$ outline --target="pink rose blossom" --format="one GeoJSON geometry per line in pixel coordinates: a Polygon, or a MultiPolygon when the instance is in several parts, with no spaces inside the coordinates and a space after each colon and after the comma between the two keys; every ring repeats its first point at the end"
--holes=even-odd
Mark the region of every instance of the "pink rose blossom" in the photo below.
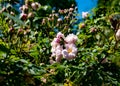
{"type": "Polygon", "coordinates": [[[70,34],[66,37],[64,37],[64,33],[63,35],[61,32],[57,33],[56,39],[55,37],[51,43],[52,48],[51,49],[52,54],[51,57],[55,57],[55,61],[58,62],[60,62],[63,57],[68,60],[74,59],[76,56],[77,52],[77,48],[75,44],[77,40],[78,39],[76,35],[72,34],[70,34]],[[62,44],[61,43],[60,45],[61,41],[65,42],[62,44]],[[65,46],[65,49],[63,49],[63,46],[65,46]]]}
{"type": "Polygon", "coordinates": [[[70,34],[65,38],[65,42],[71,44],[71,43],[75,43],[77,40],[78,39],[76,35],[72,34],[70,34]]]}
{"type": "Polygon", "coordinates": [[[56,62],[60,62],[62,58],[62,54],[63,46],[58,45],[51,48],[53,49],[51,49],[52,55],[50,56],[55,57],[56,57],[55,61],[56,59],[56,62]]]}
{"type": "Polygon", "coordinates": [[[68,60],[74,59],[77,53],[77,49],[75,45],[73,44],[68,44],[67,46],[66,44],[66,49],[65,49],[62,51],[63,57],[67,59],[68,60]]]}
{"type": "Polygon", "coordinates": [[[64,34],[63,34],[60,32],[56,34],[58,35],[55,37],[60,38],[64,38],[64,34]]]}
{"type": "Polygon", "coordinates": [[[60,40],[59,38],[53,38],[55,39],[51,42],[51,46],[57,46],[59,44],[60,40]]]}
{"type": "Polygon", "coordinates": [[[57,49],[56,52],[56,60],[55,58],[56,62],[60,62],[62,58],[62,50],[57,49]]]}

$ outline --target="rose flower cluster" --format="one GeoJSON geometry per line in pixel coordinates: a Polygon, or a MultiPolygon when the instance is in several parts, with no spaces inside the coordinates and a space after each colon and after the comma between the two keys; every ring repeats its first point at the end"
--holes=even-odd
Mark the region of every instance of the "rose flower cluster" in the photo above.
{"type": "Polygon", "coordinates": [[[77,48],[75,44],[76,43],[78,38],[77,37],[76,35],[72,34],[67,35],[67,37],[63,36],[65,35],[63,34],[61,32],[57,33],[56,39],[55,37],[51,43],[52,48],[51,51],[52,52],[50,63],[51,63],[55,62],[56,60],[56,62],[60,62],[62,58],[64,58],[68,60],[72,60],[72,59],[76,58],[77,50],[77,48]],[[55,60],[54,62],[53,59],[52,58],[54,57],[55,57],[55,60]]]}

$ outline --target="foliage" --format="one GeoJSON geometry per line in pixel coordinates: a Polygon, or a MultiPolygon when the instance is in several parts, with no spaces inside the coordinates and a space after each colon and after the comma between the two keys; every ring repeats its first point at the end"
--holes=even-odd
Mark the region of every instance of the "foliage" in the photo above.
{"type": "MultiPolygon", "coordinates": [[[[108,0],[103,1],[99,0],[98,5],[93,11],[95,13],[91,16],[86,14],[86,16],[80,24],[75,16],[78,16],[77,11],[77,7],[72,4],[72,0],[69,5],[64,7],[62,3],[66,1],[62,0],[60,6],[56,1],[52,0],[52,1],[48,0],[48,3],[42,1],[34,0],[25,0],[24,5],[20,9],[20,15],[12,6],[12,2],[5,7],[0,11],[0,84],[3,86],[30,86],[28,85],[37,86],[50,86],[48,85],[55,86],[60,86],[58,85],[65,86],[107,86],[111,85],[120,86],[120,55],[119,51],[120,43],[119,45],[120,35],[119,31],[120,27],[120,12],[118,8],[120,1],[118,0],[108,0]],[[68,60],[62,57],[61,62],[57,62],[51,63],[50,61],[52,52],[51,51],[52,46],[51,45],[52,40],[55,38],[58,32],[62,32],[66,36],[72,33],[78,37],[76,45],[77,49],[77,54],[75,59],[68,60]],[[57,9],[53,9],[54,6],[57,9]],[[110,3],[111,5],[107,4],[110,3]]],[[[68,42],[60,37],[61,42],[67,43],[68,42]]],[[[8,0],[11,1],[13,0],[8,0]]]]}

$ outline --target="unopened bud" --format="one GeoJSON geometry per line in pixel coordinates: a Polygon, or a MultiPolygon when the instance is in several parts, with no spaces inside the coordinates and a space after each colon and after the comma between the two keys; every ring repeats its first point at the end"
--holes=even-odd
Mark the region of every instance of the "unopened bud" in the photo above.
{"type": "Polygon", "coordinates": [[[54,17],[58,18],[60,16],[56,13],[55,12],[54,17]]]}
{"type": "Polygon", "coordinates": [[[35,2],[31,4],[31,7],[35,10],[37,10],[41,5],[37,2],[35,2]]]}
{"type": "Polygon", "coordinates": [[[64,14],[64,10],[59,9],[59,11],[57,11],[61,14],[64,14]]]}
{"type": "Polygon", "coordinates": [[[75,9],[71,8],[70,7],[69,12],[73,12],[74,10],[75,9]]]}
{"type": "Polygon", "coordinates": [[[68,16],[72,17],[74,15],[72,14],[74,13],[70,12],[69,11],[68,16]]]}
{"type": "Polygon", "coordinates": [[[6,8],[4,6],[0,11],[0,15],[1,13],[6,11],[6,8]]]}
{"type": "Polygon", "coordinates": [[[69,12],[69,10],[68,9],[64,9],[64,12],[65,14],[69,12]]]}
{"type": "Polygon", "coordinates": [[[97,31],[98,30],[94,27],[92,27],[91,29],[90,27],[90,32],[93,33],[97,31]]]}
{"type": "Polygon", "coordinates": [[[42,25],[45,25],[46,24],[46,20],[44,18],[42,21],[42,25]]]}
{"type": "Polygon", "coordinates": [[[75,7],[75,4],[72,4],[72,7],[75,7]]]}
{"type": "Polygon", "coordinates": [[[55,13],[55,10],[52,10],[52,13],[55,13]]]}
{"type": "Polygon", "coordinates": [[[27,29],[24,33],[24,35],[30,35],[31,30],[29,29],[27,29]]]}
{"type": "Polygon", "coordinates": [[[70,18],[70,16],[65,16],[64,18],[65,20],[69,20],[70,18]]]}
{"type": "Polygon", "coordinates": [[[20,19],[25,20],[27,19],[27,14],[23,13],[20,14],[20,19]]]}
{"type": "Polygon", "coordinates": [[[18,36],[23,36],[24,34],[24,30],[23,29],[19,29],[18,32],[18,36]]]}
{"type": "Polygon", "coordinates": [[[8,24],[9,22],[9,25],[13,25],[13,20],[9,20],[8,24]]]}
{"type": "Polygon", "coordinates": [[[23,5],[23,6],[19,8],[22,12],[26,12],[28,10],[28,6],[27,5],[23,5]]]}
{"type": "Polygon", "coordinates": [[[30,12],[27,17],[29,18],[33,18],[34,16],[33,12],[30,12]]]}
{"type": "Polygon", "coordinates": [[[60,18],[59,17],[57,21],[59,22],[62,22],[62,19],[60,18]]]}
{"type": "Polygon", "coordinates": [[[11,11],[10,14],[14,16],[15,14],[15,13],[11,11]]]}
{"type": "Polygon", "coordinates": [[[15,30],[14,29],[12,26],[9,30],[9,33],[12,34],[13,34],[15,30]]]}
{"type": "Polygon", "coordinates": [[[86,24],[85,26],[85,23],[81,23],[80,25],[79,23],[79,29],[84,28],[85,28],[86,24]]]}
{"type": "Polygon", "coordinates": [[[51,21],[54,21],[56,19],[53,17],[52,16],[51,21]]]}

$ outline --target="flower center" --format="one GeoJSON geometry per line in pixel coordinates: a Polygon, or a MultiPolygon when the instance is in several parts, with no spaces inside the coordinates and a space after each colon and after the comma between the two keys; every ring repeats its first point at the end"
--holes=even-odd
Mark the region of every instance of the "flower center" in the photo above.
{"type": "Polygon", "coordinates": [[[71,53],[72,52],[72,48],[69,48],[68,51],[68,53],[71,53]]]}

